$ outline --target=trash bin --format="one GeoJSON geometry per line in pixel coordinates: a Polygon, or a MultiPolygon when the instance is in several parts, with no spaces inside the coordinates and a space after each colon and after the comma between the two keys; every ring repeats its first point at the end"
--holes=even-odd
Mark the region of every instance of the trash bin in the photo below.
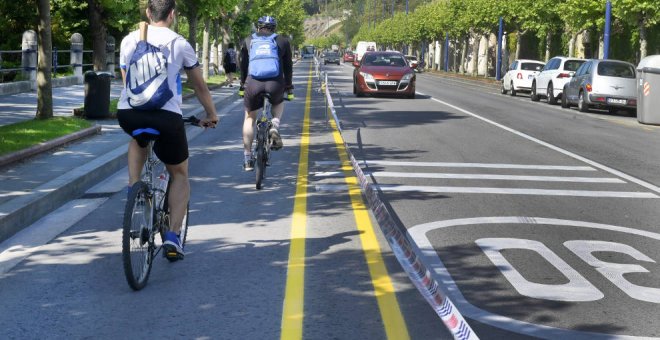
{"type": "Polygon", "coordinates": [[[660,124],[660,54],[646,57],[640,61],[637,70],[637,118],[640,123],[647,124],[660,124]]]}
{"type": "Polygon", "coordinates": [[[89,71],[84,74],[85,93],[84,104],[85,118],[110,118],[110,113],[109,109],[110,103],[110,84],[112,76],[109,72],[101,72],[89,71]]]}

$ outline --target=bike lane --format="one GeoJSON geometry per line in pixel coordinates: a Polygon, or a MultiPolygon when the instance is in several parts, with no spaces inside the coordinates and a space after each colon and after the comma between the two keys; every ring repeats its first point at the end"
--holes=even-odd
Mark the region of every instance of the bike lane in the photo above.
{"type": "MultiPolygon", "coordinates": [[[[115,189],[103,191],[110,198],[50,242],[34,250],[30,256],[0,278],[0,324],[7,325],[4,334],[9,338],[37,338],[47,336],[57,338],[110,337],[141,338],[155,336],[193,338],[291,338],[286,331],[292,327],[299,338],[362,338],[366,339],[401,338],[425,339],[450,338],[439,319],[418,293],[398,264],[369,212],[359,202],[359,193],[346,191],[331,193],[314,191],[309,184],[305,189],[305,209],[295,207],[295,200],[301,197],[299,182],[305,176],[308,183],[335,181],[346,184],[346,177],[318,179],[316,172],[338,169],[325,163],[340,160],[331,125],[327,124],[323,99],[310,73],[311,63],[297,63],[294,75],[297,100],[287,103],[282,132],[286,148],[275,153],[262,191],[254,188],[254,173],[242,171],[241,129],[243,116],[241,100],[224,107],[220,126],[215,130],[207,130],[190,142],[191,206],[190,225],[185,260],[172,264],[157,257],[147,288],[134,293],[125,282],[121,261],[121,223],[125,201],[122,182],[124,170],[108,180],[115,189]],[[307,142],[307,170],[301,169],[303,146],[307,142]],[[295,220],[304,216],[304,233],[296,232],[295,220]],[[289,313],[284,307],[292,303],[298,308],[289,313]],[[286,320],[293,318],[298,324],[289,327],[286,320]],[[306,123],[309,129],[308,142],[304,141],[306,123]],[[303,269],[298,282],[286,279],[300,274],[303,269]]],[[[62,213],[64,221],[77,210],[92,209],[96,194],[90,193],[62,213]]]]}

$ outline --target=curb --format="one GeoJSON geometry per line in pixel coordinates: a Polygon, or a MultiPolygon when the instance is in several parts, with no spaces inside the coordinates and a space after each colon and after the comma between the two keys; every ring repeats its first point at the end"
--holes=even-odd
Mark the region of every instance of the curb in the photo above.
{"type": "Polygon", "coordinates": [[[101,125],[97,125],[79,131],[74,133],[57,138],[56,139],[41,143],[31,147],[5,155],[0,157],[0,167],[5,166],[24,159],[44,152],[66,144],[101,132],[101,125]]]}

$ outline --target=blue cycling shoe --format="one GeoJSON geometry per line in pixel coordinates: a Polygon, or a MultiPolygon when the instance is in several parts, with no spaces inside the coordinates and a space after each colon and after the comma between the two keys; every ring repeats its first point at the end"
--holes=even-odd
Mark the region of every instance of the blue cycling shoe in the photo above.
{"type": "Polygon", "coordinates": [[[179,260],[183,260],[184,256],[184,252],[181,243],[180,237],[175,233],[171,231],[167,231],[165,235],[165,240],[163,244],[164,254],[167,259],[172,262],[179,260]]]}

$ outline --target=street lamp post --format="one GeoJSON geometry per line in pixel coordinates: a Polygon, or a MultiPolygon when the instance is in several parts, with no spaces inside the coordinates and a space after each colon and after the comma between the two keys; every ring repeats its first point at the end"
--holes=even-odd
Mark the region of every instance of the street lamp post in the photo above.
{"type": "Polygon", "coordinates": [[[604,44],[603,59],[608,59],[609,53],[610,37],[611,15],[611,2],[612,1],[608,0],[606,2],[606,14],[605,18],[604,39],[604,44]]]}

